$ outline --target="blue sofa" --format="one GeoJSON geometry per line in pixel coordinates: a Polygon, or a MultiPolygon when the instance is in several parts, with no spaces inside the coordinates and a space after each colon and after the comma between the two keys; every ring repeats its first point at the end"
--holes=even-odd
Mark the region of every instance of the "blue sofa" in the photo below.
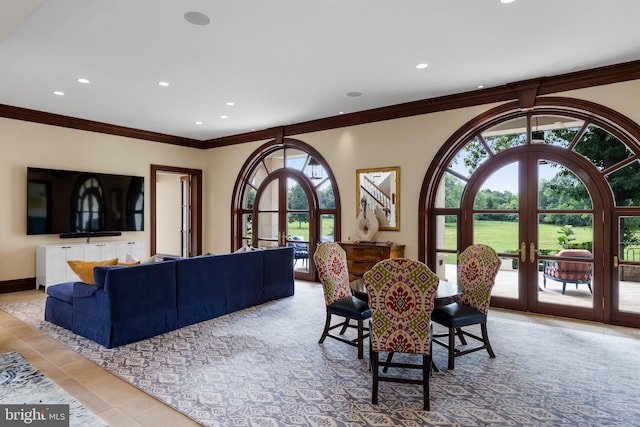
{"type": "Polygon", "coordinates": [[[95,286],[80,282],[69,282],[48,286],[44,319],[109,348],[134,342],[272,300],[294,295],[293,248],[278,248],[221,255],[201,256],[126,267],[122,266],[101,266],[94,269],[95,286]]]}

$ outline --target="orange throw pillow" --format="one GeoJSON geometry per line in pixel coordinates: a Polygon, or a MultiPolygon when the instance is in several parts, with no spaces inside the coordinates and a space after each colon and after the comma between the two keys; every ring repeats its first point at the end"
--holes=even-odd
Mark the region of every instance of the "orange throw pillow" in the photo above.
{"type": "Polygon", "coordinates": [[[94,276],[94,268],[97,266],[103,266],[118,265],[118,260],[116,257],[115,259],[100,261],[89,261],[77,260],[67,261],[69,266],[80,279],[83,282],[88,284],[95,285],[94,276]]]}

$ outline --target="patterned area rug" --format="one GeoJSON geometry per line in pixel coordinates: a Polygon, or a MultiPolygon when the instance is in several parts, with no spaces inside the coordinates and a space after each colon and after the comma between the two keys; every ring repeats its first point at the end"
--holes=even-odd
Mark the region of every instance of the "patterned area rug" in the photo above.
{"type": "Polygon", "coordinates": [[[102,427],[107,425],[95,415],[32,365],[17,352],[0,354],[0,403],[5,404],[31,405],[36,404],[69,404],[69,425],[80,427],[102,427]]]}
{"type": "MultiPolygon", "coordinates": [[[[431,380],[431,412],[422,411],[421,387],[413,385],[380,383],[379,406],[371,405],[371,379],[367,358],[358,361],[355,348],[328,338],[322,346],[318,344],[324,322],[324,305],[321,286],[297,281],[295,296],[231,314],[136,343],[112,349],[107,349],[42,320],[44,301],[40,300],[0,307],[104,368],[206,426],[414,426],[435,425],[458,426],[640,426],[640,340],[544,325],[489,316],[489,332],[497,358],[491,360],[485,352],[475,352],[457,360],[455,370],[434,373],[431,380]]],[[[446,367],[446,349],[434,346],[434,361],[442,368],[446,367]]]]}

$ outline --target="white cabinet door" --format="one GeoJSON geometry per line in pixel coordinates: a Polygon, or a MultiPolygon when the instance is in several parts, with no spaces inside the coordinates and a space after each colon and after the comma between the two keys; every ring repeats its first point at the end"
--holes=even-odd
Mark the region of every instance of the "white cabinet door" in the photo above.
{"type": "Polygon", "coordinates": [[[120,262],[126,262],[127,255],[131,255],[140,261],[144,261],[147,257],[146,252],[146,241],[125,241],[123,242],[118,242],[117,247],[117,256],[120,262]]]}
{"type": "Polygon", "coordinates": [[[98,242],[94,243],[89,243],[85,245],[84,250],[84,260],[93,261],[101,261],[113,259],[118,257],[117,252],[117,246],[116,242],[98,242]]]}
{"type": "Polygon", "coordinates": [[[67,260],[79,260],[84,259],[84,245],[66,244],[62,245],[43,245],[37,247],[36,262],[36,290],[41,285],[46,286],[52,284],[64,282],[78,279],[74,272],[68,267],[67,260]]]}
{"type": "Polygon", "coordinates": [[[68,281],[80,280],[77,276],[68,266],[67,261],[72,260],[100,261],[118,258],[120,262],[125,262],[127,254],[131,255],[142,261],[147,258],[145,241],[113,241],[109,242],[100,242],[81,244],[61,244],[41,245],[36,248],[36,290],[41,285],[45,286],[68,281]]]}

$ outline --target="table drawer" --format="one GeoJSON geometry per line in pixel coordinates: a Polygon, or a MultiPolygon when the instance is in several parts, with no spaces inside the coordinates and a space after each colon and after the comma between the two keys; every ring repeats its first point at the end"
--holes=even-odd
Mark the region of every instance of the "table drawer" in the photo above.
{"type": "Polygon", "coordinates": [[[404,256],[404,245],[400,245],[381,243],[373,244],[344,242],[339,244],[345,251],[347,258],[347,263],[351,281],[362,278],[362,275],[369,270],[378,262],[385,259],[400,257],[404,256]]]}
{"type": "Polygon", "coordinates": [[[345,250],[348,259],[365,260],[373,261],[377,261],[388,258],[389,248],[387,247],[365,246],[346,246],[345,250]]]}
{"type": "Polygon", "coordinates": [[[348,260],[347,265],[348,263],[348,269],[350,273],[355,276],[361,276],[367,271],[373,267],[378,261],[370,261],[352,260],[348,260]]]}

